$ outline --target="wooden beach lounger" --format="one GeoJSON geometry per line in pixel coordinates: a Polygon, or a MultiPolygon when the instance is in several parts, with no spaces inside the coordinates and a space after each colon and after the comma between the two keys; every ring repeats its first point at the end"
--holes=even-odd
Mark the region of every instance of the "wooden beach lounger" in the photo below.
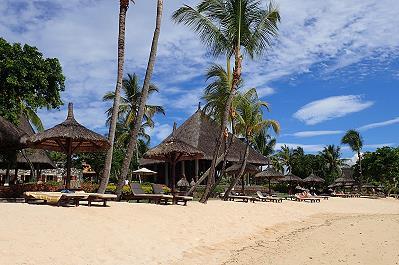
{"type": "Polygon", "coordinates": [[[312,203],[320,202],[320,198],[310,197],[308,197],[300,195],[296,195],[296,200],[300,202],[306,202],[308,201],[312,203]]]}
{"type": "MultiPolygon", "coordinates": [[[[194,198],[190,196],[176,195],[177,194],[173,195],[173,204],[178,204],[178,202],[183,202],[183,205],[186,206],[188,201],[192,201],[193,199],[194,198]]],[[[152,184],[153,192],[154,194],[161,195],[165,195],[161,184],[152,184]]],[[[169,196],[168,194],[167,196],[169,196]]]]}
{"type": "Polygon", "coordinates": [[[240,200],[247,203],[250,202],[256,203],[255,202],[255,201],[259,201],[259,199],[255,197],[250,196],[240,195],[231,194],[229,195],[227,200],[231,201],[240,200]]]}
{"type": "Polygon", "coordinates": [[[138,183],[130,183],[130,187],[132,191],[132,197],[129,199],[135,200],[140,203],[140,200],[147,200],[151,203],[152,202],[159,204],[163,201],[166,205],[167,204],[169,200],[173,201],[173,196],[169,195],[161,194],[146,194],[142,189],[140,184],[138,183]]]}
{"type": "Polygon", "coordinates": [[[24,194],[25,202],[29,203],[31,201],[42,201],[49,204],[54,204],[58,206],[70,204],[72,202],[75,206],[79,206],[79,202],[87,199],[87,194],[72,193],[50,192],[25,192],[24,194]]]}
{"type": "Polygon", "coordinates": [[[114,200],[118,199],[117,198],[117,195],[113,194],[108,194],[92,193],[78,192],[80,191],[74,193],[77,194],[83,194],[87,196],[88,197],[82,200],[83,201],[87,201],[89,208],[92,204],[92,202],[102,202],[104,207],[105,206],[106,206],[107,201],[114,200]]]}
{"type": "Polygon", "coordinates": [[[280,198],[268,196],[264,196],[260,191],[257,191],[257,195],[258,199],[262,201],[263,202],[268,202],[281,203],[282,201],[282,199],[280,198]]]}

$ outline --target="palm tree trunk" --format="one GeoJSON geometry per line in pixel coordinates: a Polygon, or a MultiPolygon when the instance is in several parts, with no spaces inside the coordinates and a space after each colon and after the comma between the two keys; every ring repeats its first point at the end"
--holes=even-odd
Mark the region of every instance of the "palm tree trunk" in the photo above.
{"type": "Polygon", "coordinates": [[[227,200],[232,190],[235,186],[238,180],[243,176],[246,166],[248,158],[249,148],[250,146],[248,141],[247,143],[243,161],[240,169],[239,174],[236,175],[230,184],[230,185],[228,188],[225,192],[224,196],[224,200],[227,200]]]}
{"type": "Polygon", "coordinates": [[[125,34],[126,16],[127,10],[129,6],[129,0],[120,0],[119,24],[118,47],[118,60],[117,81],[115,90],[115,94],[110,125],[108,138],[110,142],[111,146],[107,152],[103,173],[103,177],[102,177],[98,191],[98,193],[104,193],[108,184],[111,170],[114,143],[116,127],[118,117],[120,101],[120,92],[122,87],[123,73],[124,62],[125,52],[125,34]]]}
{"type": "Polygon", "coordinates": [[[150,83],[155,63],[157,51],[159,37],[161,28],[162,15],[163,11],[163,0],[157,0],[157,6],[156,25],[153,36],[150,54],[145,77],[142,92],[140,99],[140,103],[138,111],[134,122],[134,126],[130,134],[130,139],[125,157],[122,166],[121,175],[120,175],[116,191],[117,196],[120,196],[126,178],[129,170],[132,157],[135,149],[139,131],[142,125],[142,122],[147,101],[150,83]]]}
{"type": "Polygon", "coordinates": [[[361,182],[363,182],[362,169],[362,160],[360,150],[358,150],[359,167],[359,186],[361,187],[363,183],[361,182]]]}
{"type": "Polygon", "coordinates": [[[210,172],[206,188],[203,196],[199,202],[205,203],[209,197],[209,193],[211,193],[211,188],[214,181],[214,177],[215,169],[217,165],[216,162],[219,155],[225,132],[227,129],[229,115],[231,110],[231,106],[237,89],[238,84],[241,78],[242,66],[242,57],[240,51],[240,47],[238,44],[235,50],[235,66],[233,70],[233,78],[230,93],[227,99],[223,116],[219,138],[217,144],[216,150],[214,154],[210,170],[210,172]]]}

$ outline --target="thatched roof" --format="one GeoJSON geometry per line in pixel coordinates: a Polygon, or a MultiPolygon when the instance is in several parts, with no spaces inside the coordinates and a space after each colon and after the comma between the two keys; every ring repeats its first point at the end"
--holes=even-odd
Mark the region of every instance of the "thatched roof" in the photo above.
{"type": "Polygon", "coordinates": [[[1,151],[6,150],[15,150],[22,149],[26,147],[26,140],[28,136],[25,132],[7,120],[0,116],[0,149],[1,151]]]}
{"type": "Polygon", "coordinates": [[[304,180],[299,177],[291,173],[288,174],[284,176],[285,177],[279,180],[282,182],[304,182],[302,181],[304,180]]]}
{"type": "Polygon", "coordinates": [[[204,157],[204,153],[192,146],[174,137],[170,137],[161,143],[157,146],[149,150],[144,154],[144,158],[148,158],[150,159],[170,162],[175,161],[188,160],[199,159],[204,157]]]}
{"type": "MultiPolygon", "coordinates": [[[[26,156],[36,169],[52,169],[57,168],[44,150],[27,148],[23,150],[26,156]]],[[[19,125],[17,129],[24,134],[23,138],[27,139],[35,133],[31,125],[25,116],[21,116],[19,125]]],[[[16,159],[18,169],[30,169],[30,165],[24,156],[20,152],[17,155],[17,161],[16,159]]],[[[6,165],[0,161],[0,167],[5,167],[6,165]]]]}
{"type": "MultiPolygon", "coordinates": [[[[227,168],[226,168],[225,172],[228,173],[234,174],[239,172],[241,168],[241,164],[239,163],[234,163],[234,164],[227,168]]],[[[256,166],[251,164],[247,163],[245,168],[244,173],[255,173],[259,172],[259,167],[256,166]]]]}
{"type": "Polygon", "coordinates": [[[74,119],[72,102],[68,104],[68,115],[65,121],[43,132],[33,135],[27,142],[32,145],[33,148],[37,148],[67,153],[68,140],[72,141],[72,153],[87,152],[92,152],[106,150],[110,147],[110,143],[105,137],[90,130],[80,124],[74,119]]]}
{"type": "Polygon", "coordinates": [[[314,182],[321,183],[325,181],[325,180],[320,177],[317,176],[312,173],[306,178],[302,180],[305,182],[314,182]]]}
{"type": "MultiPolygon", "coordinates": [[[[207,116],[203,111],[199,109],[180,126],[176,130],[174,133],[174,138],[183,142],[205,153],[203,159],[212,160],[214,151],[218,138],[220,128],[218,124],[207,116]]],[[[246,148],[245,143],[236,137],[229,133],[229,141],[233,139],[227,159],[230,162],[238,162],[242,160],[246,148]]],[[[248,163],[258,165],[265,165],[268,163],[268,159],[252,148],[250,148],[248,159],[248,163]]],[[[139,163],[142,165],[154,163],[154,161],[144,159],[139,163]]],[[[168,141],[171,136],[170,134],[163,142],[168,141]]]]}
{"type": "Polygon", "coordinates": [[[256,174],[255,177],[261,177],[269,179],[279,179],[284,178],[284,175],[281,173],[272,168],[268,168],[263,171],[256,174]]]}

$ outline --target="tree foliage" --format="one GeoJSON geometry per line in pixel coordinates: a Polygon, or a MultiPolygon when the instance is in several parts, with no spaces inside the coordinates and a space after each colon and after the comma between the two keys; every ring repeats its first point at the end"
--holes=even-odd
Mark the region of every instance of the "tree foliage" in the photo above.
{"type": "Polygon", "coordinates": [[[62,103],[59,92],[64,91],[64,84],[65,78],[62,72],[62,68],[57,58],[46,58],[39,52],[37,48],[26,44],[22,46],[18,43],[11,44],[2,38],[0,38],[0,115],[18,125],[20,114],[24,113],[28,116],[35,117],[31,112],[36,112],[40,108],[45,108],[50,109],[59,107],[62,103]]]}

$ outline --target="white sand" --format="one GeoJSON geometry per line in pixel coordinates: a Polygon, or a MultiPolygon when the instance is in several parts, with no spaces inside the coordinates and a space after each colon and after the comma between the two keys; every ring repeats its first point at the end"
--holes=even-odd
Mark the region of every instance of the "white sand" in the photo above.
{"type": "Polygon", "coordinates": [[[383,248],[386,262],[377,264],[396,264],[388,261],[399,260],[397,252],[399,240],[399,217],[399,200],[389,199],[348,199],[334,198],[317,204],[284,201],[280,204],[266,203],[249,203],[210,201],[206,206],[196,202],[189,203],[187,207],[171,205],[166,206],[131,203],[110,203],[110,207],[55,207],[43,205],[11,204],[0,203],[0,264],[187,264],[293,264],[317,264],[336,264],[353,264],[339,261],[344,252],[346,262],[350,255],[359,255],[366,250],[369,255],[381,255],[383,248]],[[370,243],[363,237],[376,239],[370,243]],[[348,239],[353,237],[353,247],[348,239]],[[312,244],[306,244],[309,237],[312,244]],[[263,259],[266,253],[268,257],[276,257],[263,259]]]}

